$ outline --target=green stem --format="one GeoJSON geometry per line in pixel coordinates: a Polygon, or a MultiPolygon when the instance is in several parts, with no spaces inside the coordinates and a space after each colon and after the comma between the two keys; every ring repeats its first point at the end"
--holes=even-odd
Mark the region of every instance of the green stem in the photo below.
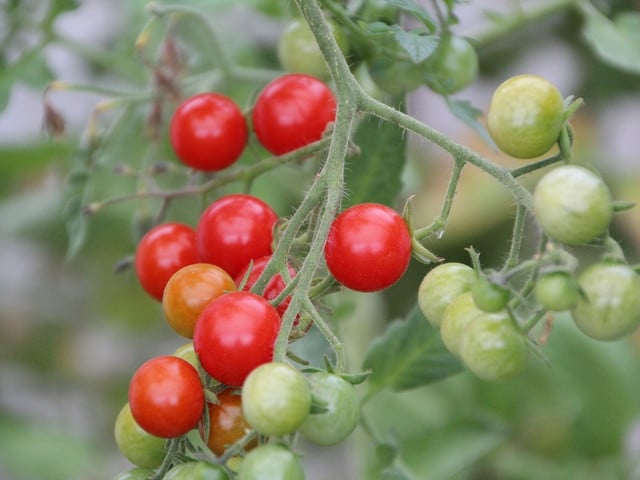
{"type": "Polygon", "coordinates": [[[524,231],[526,212],[525,208],[521,205],[518,205],[516,212],[511,240],[510,251],[502,270],[503,273],[513,268],[518,264],[519,260],[524,231]]]}
{"type": "Polygon", "coordinates": [[[153,476],[151,480],[161,480],[172,465],[175,457],[179,452],[180,448],[182,445],[182,437],[176,437],[168,440],[167,445],[167,450],[164,458],[162,463],[153,476]]]}
{"type": "Polygon", "coordinates": [[[307,299],[304,305],[305,310],[311,317],[315,325],[327,340],[336,356],[334,369],[336,374],[345,373],[346,365],[344,348],[340,340],[317,310],[311,301],[307,299]]]}
{"type": "Polygon", "coordinates": [[[515,178],[522,176],[553,164],[563,161],[565,158],[562,153],[559,153],[554,156],[537,161],[511,170],[511,175],[515,178]]]}

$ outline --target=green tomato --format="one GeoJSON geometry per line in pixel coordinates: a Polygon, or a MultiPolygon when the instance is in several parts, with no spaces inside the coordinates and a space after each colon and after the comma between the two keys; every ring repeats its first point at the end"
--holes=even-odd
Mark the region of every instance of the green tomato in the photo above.
{"type": "Polygon", "coordinates": [[[440,326],[440,331],[443,342],[450,353],[459,358],[461,358],[460,348],[462,337],[467,326],[475,318],[485,313],[478,308],[473,298],[472,294],[468,291],[457,296],[445,309],[442,315],[440,326]]]}
{"type": "Polygon", "coordinates": [[[578,328],[589,337],[599,340],[613,340],[618,339],[634,331],[640,323],[640,277],[629,265],[599,262],[590,266],[580,274],[578,281],[584,295],[579,297],[577,304],[571,311],[572,316],[578,328]]]}
{"type": "Polygon", "coordinates": [[[445,309],[452,301],[456,297],[469,290],[476,279],[476,275],[473,269],[467,265],[460,263],[450,262],[436,266],[427,273],[421,282],[419,287],[418,298],[419,308],[430,324],[436,327],[440,326],[442,316],[445,309]]]}
{"type": "Polygon", "coordinates": [[[572,309],[577,303],[580,296],[580,288],[577,281],[570,273],[559,271],[544,274],[539,276],[534,285],[534,295],[538,303],[545,308],[552,311],[562,311],[572,309]]]}
{"type": "Polygon", "coordinates": [[[471,291],[475,304],[483,311],[493,313],[504,309],[505,308],[510,297],[510,293],[508,289],[491,281],[485,277],[480,277],[472,284],[471,291]]]}
{"type": "Polygon", "coordinates": [[[425,77],[425,83],[434,91],[441,94],[452,94],[462,90],[474,81],[478,73],[478,58],[475,49],[468,41],[461,37],[450,35],[444,38],[436,50],[425,62],[427,73],[425,77]]]}
{"type": "MultiPolygon", "coordinates": [[[[312,32],[304,19],[296,18],[289,23],[284,30],[278,42],[277,53],[280,63],[285,70],[292,73],[304,73],[325,80],[329,78],[329,72],[324,58],[312,32]]],[[[333,21],[329,20],[329,25],[336,41],[344,55],[348,53],[349,47],[348,39],[339,27],[333,21]]]]}
{"type": "Polygon", "coordinates": [[[569,245],[585,244],[596,239],[607,231],[613,215],[611,194],[607,186],[599,176],[584,167],[572,165],[564,165],[550,171],[541,178],[535,188],[533,196],[534,204],[534,214],[544,233],[553,239],[569,245]]]}
{"type": "Polygon", "coordinates": [[[393,96],[401,96],[414,90],[423,84],[422,74],[419,67],[415,64],[408,60],[403,60],[381,56],[377,56],[368,61],[367,66],[369,75],[375,84],[383,91],[393,96]]]}
{"type": "Polygon", "coordinates": [[[354,386],[349,382],[338,375],[322,372],[314,372],[307,375],[313,398],[319,400],[326,411],[310,414],[298,430],[306,439],[313,443],[324,446],[338,444],[347,437],[355,428],[359,419],[359,404],[354,386]]]}
{"type": "Polygon", "coordinates": [[[478,378],[491,382],[498,382],[507,380],[524,369],[527,363],[528,351],[527,341],[525,336],[514,323],[509,314],[503,311],[496,313],[484,313],[474,318],[467,326],[463,334],[460,345],[460,351],[463,362],[478,378]]]}
{"type": "Polygon", "coordinates": [[[247,454],[242,462],[238,473],[237,480],[304,480],[304,471],[301,462],[297,456],[284,446],[272,444],[269,444],[258,447],[247,454]]]}
{"type": "Polygon", "coordinates": [[[379,22],[383,22],[390,25],[398,23],[400,11],[397,7],[392,5],[385,0],[365,0],[361,5],[356,14],[357,18],[368,23],[379,22]]]}
{"type": "Polygon", "coordinates": [[[193,366],[197,370],[199,367],[199,361],[195,352],[193,342],[187,342],[179,347],[174,351],[173,356],[181,358],[185,360],[193,366]]]}
{"type": "Polygon", "coordinates": [[[225,471],[218,465],[202,461],[194,461],[176,465],[169,470],[163,478],[163,480],[229,480],[229,477],[225,471]]]}
{"type": "Polygon", "coordinates": [[[148,433],[140,427],[133,417],[128,402],[121,409],[116,419],[114,429],[114,435],[117,447],[124,456],[133,464],[139,467],[150,468],[154,468],[160,466],[164,458],[166,451],[166,439],[157,437],[148,433]]]}
{"type": "Polygon", "coordinates": [[[534,75],[524,74],[512,77],[501,84],[494,93],[490,103],[487,120],[489,132],[496,145],[504,152],[516,158],[529,159],[539,156],[547,152],[557,141],[564,123],[564,108],[563,99],[556,87],[545,79],[534,75]]]}
{"type": "Polygon", "coordinates": [[[265,435],[279,436],[293,433],[307,418],[310,411],[312,398],[309,385],[303,374],[295,368],[287,364],[278,362],[270,362],[255,368],[247,377],[242,388],[242,407],[244,416],[248,424],[258,432],[265,435]]]}
{"type": "Polygon", "coordinates": [[[132,469],[122,472],[116,475],[113,480],[147,480],[153,476],[154,472],[152,469],[140,467],[137,467],[132,469]]]}

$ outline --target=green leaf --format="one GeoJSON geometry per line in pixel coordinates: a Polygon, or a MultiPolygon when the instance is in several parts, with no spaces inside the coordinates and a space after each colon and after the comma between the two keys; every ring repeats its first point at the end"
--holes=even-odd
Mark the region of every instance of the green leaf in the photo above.
{"type": "Polygon", "coordinates": [[[353,140],[360,149],[360,154],[352,158],[345,173],[345,180],[347,195],[344,202],[345,208],[363,202],[375,202],[391,206],[402,186],[402,174],[406,159],[406,137],[402,129],[389,122],[382,122],[373,117],[367,117],[359,127],[353,140]]]}
{"type": "Polygon", "coordinates": [[[364,368],[371,369],[372,373],[369,379],[369,384],[374,388],[388,387],[396,391],[416,388],[445,378],[461,371],[462,367],[459,361],[447,351],[442,341],[438,330],[432,327],[424,318],[417,305],[407,319],[394,321],[383,335],[372,343],[363,363],[364,368]]]}
{"type": "Polygon", "coordinates": [[[39,49],[28,52],[16,61],[0,71],[0,113],[6,108],[13,85],[19,82],[24,83],[36,89],[43,89],[53,80],[53,76],[47,65],[45,60],[39,49]]]}
{"type": "Polygon", "coordinates": [[[430,13],[422,6],[413,0],[385,0],[388,4],[396,7],[408,14],[419,20],[432,31],[436,28],[436,23],[430,13]]]}
{"type": "Polygon", "coordinates": [[[89,219],[84,209],[90,183],[90,172],[87,168],[77,167],[69,173],[66,180],[66,204],[63,212],[68,239],[68,245],[66,255],[67,260],[72,259],[80,250],[84,244],[87,236],[89,219]]]}
{"type": "Polygon", "coordinates": [[[447,104],[451,112],[468,126],[481,136],[486,143],[496,149],[495,143],[494,143],[485,127],[478,119],[482,112],[482,111],[475,107],[467,100],[456,100],[446,97],[447,104]]]}
{"type": "Polygon", "coordinates": [[[27,144],[5,145],[0,146],[0,175],[4,178],[16,175],[24,175],[26,170],[38,169],[49,166],[52,162],[60,160],[63,161],[70,156],[74,147],[70,141],[34,141],[27,144]]]}
{"type": "Polygon", "coordinates": [[[439,41],[437,36],[433,35],[425,35],[414,31],[408,32],[398,26],[395,29],[395,37],[398,43],[408,54],[413,63],[417,64],[427,59],[435,50],[439,41]]]}
{"type": "Polygon", "coordinates": [[[596,56],[605,62],[621,70],[631,73],[640,74],[640,45],[636,28],[640,22],[637,15],[625,14],[615,23],[602,14],[588,2],[580,2],[580,10],[585,20],[582,31],[583,37],[596,56]]]}

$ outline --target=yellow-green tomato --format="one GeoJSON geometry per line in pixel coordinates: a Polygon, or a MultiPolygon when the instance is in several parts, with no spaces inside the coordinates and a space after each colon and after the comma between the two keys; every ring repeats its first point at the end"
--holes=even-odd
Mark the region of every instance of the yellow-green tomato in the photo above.
{"type": "Polygon", "coordinates": [[[137,467],[121,472],[114,477],[113,480],[147,480],[153,476],[154,472],[152,469],[140,467],[137,467]]]}
{"type": "Polygon", "coordinates": [[[529,159],[542,155],[552,148],[559,138],[564,121],[564,108],[563,99],[560,93],[554,85],[545,79],[535,75],[523,74],[509,78],[496,89],[491,100],[488,113],[488,127],[491,137],[499,148],[506,153],[516,158],[529,159]]]}
{"type": "Polygon", "coordinates": [[[114,435],[117,447],[124,456],[133,464],[139,467],[150,468],[157,468],[162,462],[166,452],[166,439],[157,437],[148,433],[139,426],[132,415],[129,403],[126,403],[121,409],[116,419],[114,429],[114,435]]]}
{"type": "Polygon", "coordinates": [[[467,291],[457,296],[445,309],[441,318],[440,331],[443,342],[450,353],[459,358],[461,357],[460,348],[461,340],[464,332],[467,326],[474,318],[483,314],[483,310],[479,309],[474,300],[471,292],[467,291]]]}
{"type": "Polygon", "coordinates": [[[259,447],[253,450],[246,455],[241,464],[238,473],[237,480],[304,480],[304,471],[300,460],[297,455],[290,450],[283,446],[274,444],[268,444],[259,447]]]}
{"type": "Polygon", "coordinates": [[[175,356],[183,359],[190,363],[194,368],[199,369],[199,363],[194,347],[193,342],[187,342],[176,349],[173,354],[175,356]]]}
{"type": "Polygon", "coordinates": [[[539,276],[534,285],[534,295],[538,303],[545,308],[552,311],[563,311],[573,308],[578,302],[580,295],[580,288],[576,279],[569,272],[557,271],[556,272],[546,273],[539,276]]]}
{"type": "Polygon", "coordinates": [[[225,471],[219,465],[215,465],[204,461],[193,461],[191,462],[181,463],[171,468],[162,479],[165,480],[229,480],[229,477],[225,471]]]}
{"type": "Polygon", "coordinates": [[[476,279],[476,275],[473,269],[467,265],[455,262],[448,262],[435,267],[426,274],[419,287],[418,298],[419,308],[430,324],[436,327],[440,327],[441,317],[446,307],[459,295],[470,290],[472,285],[476,279]]]}
{"type": "Polygon", "coordinates": [[[508,313],[503,311],[495,313],[484,313],[476,317],[469,323],[464,331],[460,345],[460,351],[463,362],[480,379],[491,382],[499,382],[507,380],[524,369],[526,365],[528,356],[528,349],[526,336],[514,323],[508,313]]]}

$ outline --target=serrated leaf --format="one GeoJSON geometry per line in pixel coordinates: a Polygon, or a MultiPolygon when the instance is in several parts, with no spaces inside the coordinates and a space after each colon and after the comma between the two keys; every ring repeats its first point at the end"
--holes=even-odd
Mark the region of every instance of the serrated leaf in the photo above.
{"type": "Polygon", "coordinates": [[[371,344],[363,363],[363,368],[371,369],[372,373],[368,380],[373,389],[387,387],[395,390],[406,390],[422,386],[445,378],[461,371],[462,367],[459,361],[448,352],[441,339],[439,332],[426,321],[420,311],[416,306],[407,319],[396,321],[392,323],[384,334],[371,344]]]}
{"type": "Polygon", "coordinates": [[[631,73],[640,74],[640,47],[638,40],[637,32],[631,34],[628,27],[629,19],[623,19],[622,23],[616,24],[606,17],[588,2],[581,2],[579,8],[585,19],[582,31],[582,35],[591,50],[603,61],[621,70],[631,73]]]}
{"type": "Polygon", "coordinates": [[[396,7],[408,14],[421,21],[426,26],[433,30],[435,29],[436,23],[431,15],[424,7],[413,0],[386,0],[386,3],[396,7]]]}
{"type": "Polygon", "coordinates": [[[360,149],[360,154],[351,160],[345,173],[345,180],[347,195],[344,202],[344,208],[363,202],[375,202],[391,206],[402,186],[402,174],[406,160],[406,135],[398,126],[389,122],[382,122],[376,118],[368,117],[359,127],[354,137],[354,141],[360,149]]]}
{"type": "Polygon", "coordinates": [[[43,89],[47,84],[53,80],[53,76],[43,56],[39,50],[34,50],[25,54],[13,63],[0,70],[0,112],[4,111],[8,102],[12,87],[16,83],[21,82],[37,89],[43,89]]]}
{"type": "Polygon", "coordinates": [[[437,36],[433,35],[425,35],[414,31],[408,32],[398,26],[395,30],[395,38],[400,47],[407,52],[412,62],[417,64],[427,59],[436,49],[439,41],[437,36]]]}
{"type": "Polygon", "coordinates": [[[455,100],[447,96],[446,101],[450,111],[458,118],[480,135],[486,143],[496,149],[498,149],[483,124],[478,119],[482,112],[482,111],[473,106],[468,100],[455,100]]]}

